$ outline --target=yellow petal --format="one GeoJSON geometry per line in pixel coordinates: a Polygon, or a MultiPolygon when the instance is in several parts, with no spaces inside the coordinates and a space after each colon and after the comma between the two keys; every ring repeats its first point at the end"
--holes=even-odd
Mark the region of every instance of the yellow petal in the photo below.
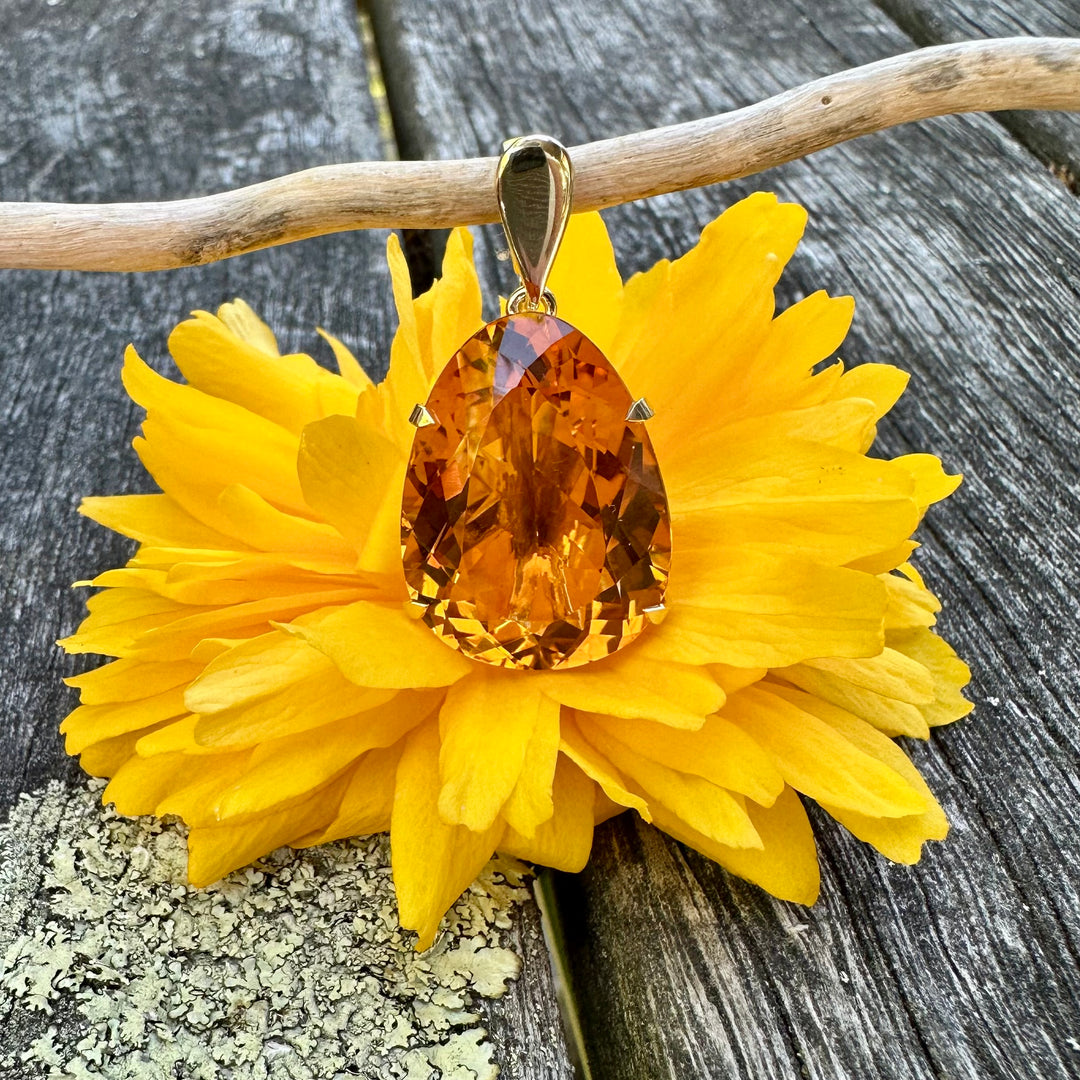
{"type": "Polygon", "coordinates": [[[160,754],[180,752],[187,754],[196,754],[213,752],[197,746],[193,737],[197,720],[195,716],[187,715],[171,721],[164,725],[156,726],[151,730],[143,732],[135,745],[135,751],[139,756],[150,757],[160,754]]]}
{"type": "Polygon", "coordinates": [[[594,828],[596,784],[564,755],[559,755],[554,777],[553,791],[554,811],[552,816],[536,827],[532,835],[527,837],[508,826],[499,847],[502,852],[534,863],[573,873],[582,870],[590,854],[594,828]]]}
{"type": "Polygon", "coordinates": [[[539,826],[551,819],[556,810],[553,786],[561,739],[560,706],[550,699],[544,698],[537,716],[536,724],[526,749],[520,775],[514,788],[502,809],[502,816],[509,828],[517,835],[531,839],[539,826]]]}
{"type": "Polygon", "coordinates": [[[113,661],[102,666],[64,680],[67,685],[80,689],[80,700],[83,705],[97,705],[125,701],[141,700],[190,682],[202,669],[199,665],[185,661],[158,663],[124,659],[113,661]]]}
{"type": "Polygon", "coordinates": [[[447,241],[442,263],[441,275],[428,292],[414,301],[417,322],[418,340],[429,381],[433,380],[466,340],[478,331],[482,324],[482,297],[473,259],[473,239],[468,229],[459,227],[452,230],[447,241]]]}
{"type": "MultiPolygon", "coordinates": [[[[844,371],[829,395],[834,400],[849,398],[873,401],[877,418],[878,420],[891,410],[902,395],[910,380],[909,374],[891,365],[871,363],[865,363],[844,371]]],[[[857,449],[868,450],[868,444],[857,449]]]]}
{"type": "Polygon", "coordinates": [[[79,512],[102,525],[141,542],[179,547],[245,549],[247,545],[239,544],[231,537],[208,526],[191,515],[166,494],[150,494],[84,498],[80,504],[79,512]]]}
{"type": "Polygon", "coordinates": [[[270,328],[242,298],[218,306],[217,318],[237,337],[272,357],[279,357],[280,353],[275,336],[270,328]]]}
{"type": "Polygon", "coordinates": [[[670,447],[665,446],[662,460],[665,476],[671,475],[676,483],[685,474],[700,472],[702,460],[719,459],[746,444],[762,444],[766,440],[796,440],[824,445],[852,453],[861,453],[874,429],[878,416],[874,403],[865,399],[842,399],[784,409],[777,409],[774,402],[768,402],[769,412],[718,423],[696,433],[693,440],[678,440],[670,447]]]}
{"type": "Polygon", "coordinates": [[[773,289],[805,226],[806,212],[799,205],[778,203],[774,195],[762,192],[736,203],[703,230],[699,244],[662,271],[658,280],[667,275],[668,288],[649,297],[653,302],[647,310],[635,310],[637,295],[652,292],[653,284],[628,282],[624,303],[627,314],[615,342],[612,359],[634,391],[647,397],[657,414],[649,425],[659,449],[677,431],[695,430],[722,412],[728,385],[734,374],[744,369],[766,333],[774,310],[773,289]],[[694,385],[694,395],[687,395],[687,385],[694,385]],[[698,362],[707,355],[708,365],[698,362]]]}
{"type": "Polygon", "coordinates": [[[780,899],[807,905],[815,904],[820,886],[820,877],[812,829],[796,792],[788,786],[771,807],[763,808],[750,804],[747,808],[752,822],[763,843],[763,848],[733,848],[719,844],[689,828],[680,818],[661,807],[657,808],[656,825],[670,835],[717,862],[730,872],[759,886],[780,899]]]}
{"type": "Polygon", "coordinates": [[[849,568],[876,575],[884,575],[909,559],[911,555],[920,545],[915,541],[909,539],[902,541],[891,548],[879,551],[859,559],[851,560],[846,564],[849,568]]]}
{"type": "Polygon", "coordinates": [[[250,320],[256,321],[268,337],[255,342],[238,337],[225,322],[205,312],[195,312],[193,318],[178,325],[169,337],[169,349],[181,372],[192,386],[212,397],[231,402],[297,435],[307,423],[335,413],[354,415],[358,391],[348,381],[322,368],[309,356],[302,354],[279,356],[272,335],[248,307],[244,321],[246,330],[252,330],[250,320]],[[266,350],[266,344],[272,344],[273,352],[266,350]]]}
{"type": "Polygon", "coordinates": [[[917,704],[928,703],[934,699],[933,683],[929,674],[922,665],[894,649],[886,648],[877,658],[851,659],[826,658],[806,661],[806,666],[832,674],[853,684],[892,698],[917,704]]]}
{"type": "Polygon", "coordinates": [[[609,798],[602,788],[594,783],[594,808],[593,813],[594,825],[599,825],[627,811],[627,807],[616,803],[609,798]]]}
{"type": "Polygon", "coordinates": [[[229,784],[242,773],[249,755],[245,750],[239,753],[204,756],[186,755],[182,753],[163,754],[150,757],[133,756],[119,768],[102,794],[103,803],[114,803],[118,812],[127,815],[178,813],[182,817],[186,808],[202,806],[201,794],[217,786],[229,784]]]}
{"type": "Polygon", "coordinates": [[[94,652],[109,656],[122,656],[144,632],[167,625],[181,618],[194,609],[142,589],[111,588],[91,596],[87,602],[88,614],[75,634],[57,643],[69,653],[94,652]]]}
{"type": "Polygon", "coordinates": [[[970,680],[970,670],[948,643],[923,626],[910,629],[890,632],[887,639],[891,647],[919,663],[931,674],[934,687],[934,701],[919,706],[929,726],[934,727],[950,723],[967,715],[975,706],[963,697],[962,690],[970,680]]]}
{"type": "Polygon", "coordinates": [[[195,825],[249,818],[303,799],[307,793],[324,785],[362,755],[373,749],[391,746],[431,715],[438,706],[440,694],[405,691],[383,705],[316,729],[262,743],[254,749],[245,775],[207,806],[202,816],[187,819],[195,825]]]}
{"type": "Polygon", "coordinates": [[[325,656],[295,637],[277,629],[240,643],[220,654],[207,665],[202,675],[193,682],[187,694],[188,705],[193,712],[211,714],[275,693],[294,682],[309,678],[317,679],[326,673],[330,663],[325,656]]]}
{"type": "MultiPolygon", "coordinates": [[[[219,476],[216,480],[210,470],[192,466],[204,463],[210,453],[220,458],[224,455],[220,447],[215,450],[181,447],[178,439],[156,439],[153,446],[142,436],[136,436],[132,444],[146,470],[172,501],[181,507],[185,514],[205,525],[218,535],[227,535],[230,524],[219,508],[217,499],[222,489],[235,478],[219,476]],[[159,442],[172,443],[162,450],[159,442]]],[[[240,541],[232,540],[225,545],[232,548],[244,548],[240,541]]]]}
{"type": "Polygon", "coordinates": [[[203,638],[191,651],[190,657],[193,662],[198,663],[202,669],[213,660],[227,651],[243,643],[248,638],[229,638],[225,637],[213,638],[203,638]]]}
{"type": "Polygon", "coordinates": [[[856,305],[850,296],[833,297],[820,290],[794,303],[772,321],[751,370],[741,373],[733,389],[732,412],[774,411],[778,405],[797,400],[796,394],[807,387],[813,368],[834,354],[848,334],[856,305]]]}
{"type": "Polygon", "coordinates": [[[239,484],[234,484],[223,489],[217,502],[229,526],[231,535],[242,536],[245,544],[264,552],[309,552],[319,556],[327,565],[324,572],[350,572],[355,562],[355,553],[331,526],[278,510],[257,493],[239,484]]]}
{"type": "Polygon", "coordinates": [[[439,736],[435,721],[417,728],[407,739],[398,769],[391,827],[391,844],[394,882],[399,906],[399,923],[418,933],[417,950],[426,950],[433,942],[443,915],[480,872],[500,842],[504,827],[501,819],[482,834],[461,826],[446,825],[438,810],[439,736]]]}
{"type": "Polygon", "coordinates": [[[89,775],[101,777],[112,777],[128,760],[136,755],[136,744],[147,734],[160,726],[169,725],[172,721],[164,721],[160,724],[103,740],[86,748],[79,756],[79,764],[89,775]]]}
{"type": "Polygon", "coordinates": [[[199,561],[199,553],[194,553],[193,561],[182,561],[167,569],[135,567],[135,559],[126,567],[104,572],[89,583],[96,586],[146,590],[177,601],[186,607],[188,613],[257,601],[278,601],[282,596],[303,591],[336,592],[344,588],[354,595],[374,591],[350,575],[340,573],[341,564],[327,566],[327,573],[301,571],[274,555],[262,554],[224,563],[199,561]]]}
{"type": "Polygon", "coordinates": [[[810,661],[791,667],[778,669],[775,674],[810,694],[855,714],[889,736],[902,735],[927,739],[929,731],[920,706],[934,699],[932,679],[926,669],[893,650],[887,649],[878,657],[859,660],[838,660],[810,661]]]}
{"type": "Polygon", "coordinates": [[[743,668],[735,667],[724,664],[711,664],[709,668],[710,673],[727,695],[731,694],[761,680],[768,672],[768,668],[764,667],[743,668]]]}
{"type": "Polygon", "coordinates": [[[184,715],[187,711],[183,703],[184,687],[177,687],[139,700],[97,705],[83,705],[71,712],[61,724],[60,729],[66,736],[65,746],[68,753],[74,755],[93,744],[112,737],[153,725],[161,721],[184,715]]]}
{"type": "Polygon", "coordinates": [[[610,736],[618,739],[642,757],[679,772],[702,777],[716,785],[743,794],[763,805],[770,805],[784,788],[784,781],[769,755],[740,728],[719,716],[710,716],[698,731],[682,731],[648,721],[595,715],[588,718],[589,728],[599,727],[610,736]]]}
{"type": "Polygon", "coordinates": [[[304,592],[220,607],[183,606],[180,611],[158,620],[159,625],[126,624],[105,628],[98,634],[78,634],[78,640],[84,650],[92,643],[94,651],[125,655],[152,660],[173,660],[187,657],[204,638],[235,637],[252,637],[270,630],[272,622],[293,619],[312,611],[355,600],[361,589],[345,588],[338,590],[321,590],[309,593],[304,592]],[[100,644],[109,644],[111,648],[101,649],[100,644]]]}
{"type": "Polygon", "coordinates": [[[320,327],[317,332],[330,346],[338,366],[339,374],[350,384],[360,391],[367,391],[374,386],[373,382],[354,355],[343,342],[320,327]]]}
{"type": "Polygon", "coordinates": [[[910,454],[896,458],[893,463],[908,470],[915,482],[915,498],[922,513],[931,505],[944,499],[958,488],[963,478],[959,475],[946,475],[941,462],[936,456],[929,454],[910,454]]]}
{"type": "Polygon", "coordinates": [[[191,829],[188,835],[188,881],[196,887],[208,886],[231,872],[274,850],[326,825],[334,817],[345,783],[345,778],[302,803],[242,824],[191,829]]]}
{"type": "Polygon", "coordinates": [[[727,448],[722,460],[699,469],[680,487],[677,504],[678,513],[737,506],[767,500],[791,499],[816,495],[823,499],[865,496],[911,497],[915,489],[912,469],[891,461],[870,458],[825,444],[792,437],[773,431],[753,440],[739,439],[727,448]]]}
{"type": "MultiPolygon", "coordinates": [[[[798,416],[798,409],[823,408],[818,416],[830,416],[820,403],[823,387],[811,375],[812,369],[838,349],[849,328],[854,308],[852,297],[832,297],[818,291],[786,309],[766,327],[751,358],[728,369],[722,397],[715,400],[711,413],[701,411],[707,400],[685,419],[695,424],[703,439],[703,453],[714,442],[731,443],[744,424],[750,436],[758,424],[768,427],[790,414],[790,437],[806,437],[798,429],[813,425],[798,416]]],[[[693,466],[693,459],[702,460],[695,448],[696,439],[674,439],[670,446],[663,444],[665,476],[693,466]]],[[[863,437],[878,417],[858,419],[863,437]]],[[[863,439],[848,448],[861,451],[863,439]]],[[[836,436],[816,441],[833,441],[836,436]]]]}
{"type": "Polygon", "coordinates": [[[935,614],[941,610],[941,604],[916,575],[914,581],[907,573],[915,573],[910,567],[900,566],[900,572],[881,575],[887,591],[887,604],[885,618],[886,631],[933,626],[936,621],[935,614]]]}
{"type": "Polygon", "coordinates": [[[189,513],[215,528],[218,516],[213,503],[219,491],[233,483],[242,483],[280,508],[304,516],[307,510],[296,475],[296,436],[274,423],[235,404],[161,377],[143,363],[133,348],[127,348],[122,380],[133,400],[148,410],[142,428],[143,436],[133,443],[145,466],[166,493],[171,494],[189,513]]]}
{"type": "Polygon", "coordinates": [[[651,820],[650,810],[645,800],[629,790],[627,783],[613,764],[591,743],[585,739],[573,714],[564,712],[561,721],[561,732],[560,751],[567,757],[601,788],[606,797],[621,807],[634,809],[647,821],[651,820]]]}
{"type": "Polygon", "coordinates": [[[465,826],[479,833],[490,828],[520,781],[528,748],[539,726],[543,725],[542,740],[555,743],[555,750],[542,765],[549,769],[547,775],[534,778],[541,795],[546,787],[549,800],[558,742],[558,704],[546,698],[529,673],[479,669],[450,687],[440,713],[439,723],[441,739],[439,811],[446,824],[465,826]],[[554,741],[548,734],[554,725],[554,741]]]}
{"type": "MultiPolygon", "coordinates": [[[[648,270],[634,275],[624,284],[619,323],[608,356],[629,386],[640,394],[639,385],[644,371],[647,378],[648,359],[657,355],[663,337],[658,328],[672,323],[673,300],[671,284],[671,263],[665,259],[659,261],[648,270]]],[[[650,427],[650,432],[655,440],[659,434],[650,427]]]]}
{"type": "Polygon", "coordinates": [[[897,817],[921,813],[927,808],[924,796],[896,771],[861,750],[833,728],[816,717],[809,709],[816,699],[799,691],[771,684],[768,689],[750,688],[732,696],[725,709],[725,716],[741,727],[771,754],[788,784],[814,799],[842,809],[850,809],[870,816],[897,817]]]}
{"type": "Polygon", "coordinates": [[[558,300],[559,316],[578,328],[608,356],[621,315],[623,287],[606,227],[599,213],[591,212],[572,215],[549,281],[549,287],[558,300]]]}
{"type": "Polygon", "coordinates": [[[785,679],[864,719],[889,735],[909,735],[926,738],[929,732],[918,708],[935,700],[934,678],[923,665],[895,649],[887,647],[878,657],[852,660],[832,658],[807,661],[796,669],[785,669],[780,673],[785,679]],[[912,725],[890,721],[892,703],[910,706],[908,710],[896,710],[896,717],[911,716],[912,725]]]}
{"type": "MultiPolygon", "coordinates": [[[[638,717],[677,727],[695,729],[701,726],[705,717],[719,708],[724,700],[724,693],[707,671],[676,662],[658,662],[644,657],[635,646],[611,657],[567,671],[530,673],[530,679],[551,698],[570,708],[622,717],[638,717]]],[[[646,633],[655,633],[657,628],[650,628],[646,633]]]]}
{"type": "Polygon", "coordinates": [[[333,416],[308,426],[303,432],[296,466],[304,496],[309,506],[328,522],[360,553],[368,542],[381,502],[392,497],[400,507],[405,460],[398,448],[388,440],[351,417],[333,416]]]}
{"type": "Polygon", "coordinates": [[[477,669],[473,663],[437,639],[426,625],[409,618],[401,606],[359,601],[333,612],[316,623],[306,625],[294,624],[282,628],[299,637],[329,657],[346,677],[361,687],[401,689],[448,686],[477,669]]]}
{"type": "Polygon", "coordinates": [[[920,520],[911,471],[892,462],[871,459],[833,447],[778,436],[754,443],[747,442],[721,455],[722,465],[700,466],[708,457],[698,458],[696,468],[681,479],[674,477],[669,482],[674,531],[679,538],[678,557],[683,558],[688,532],[691,546],[706,558],[715,550],[717,535],[728,545],[751,544],[763,549],[802,554],[832,565],[841,565],[876,552],[889,549],[908,537],[920,520]]]}
{"type": "MultiPolygon", "coordinates": [[[[743,668],[786,666],[814,656],[875,656],[883,646],[884,584],[876,577],[848,569],[827,567],[792,556],[780,557],[747,549],[718,549],[711,565],[695,558],[696,580],[685,574],[662,625],[652,628],[634,648],[637,657],[695,664],[720,663],[743,668]]],[[[693,556],[691,548],[684,561],[677,549],[672,574],[672,588],[693,556]]]]}
{"type": "Polygon", "coordinates": [[[301,732],[360,713],[389,701],[395,691],[360,688],[346,679],[328,657],[297,638],[278,630],[235,646],[214,659],[187,691],[184,702],[191,711],[200,714],[195,734],[199,744],[206,747],[240,747],[301,732]]]}
{"type": "Polygon", "coordinates": [[[923,797],[926,807],[923,813],[897,818],[881,818],[822,803],[823,808],[855,835],[895,862],[912,864],[918,861],[924,841],[944,839],[948,831],[948,823],[944,813],[920,774],[904,752],[887,737],[846,711],[821,702],[807,702],[806,707],[865,754],[875,758],[902,776],[923,797]]]}
{"type": "MultiPolygon", "coordinates": [[[[247,749],[233,752],[197,755],[182,753],[135,758],[144,768],[143,776],[132,778],[142,785],[144,800],[151,805],[141,813],[153,813],[158,816],[177,815],[190,825],[205,826],[217,824],[212,808],[219,797],[245,776],[253,752],[247,749]]],[[[114,784],[122,779],[125,783],[125,791],[132,786],[125,775],[134,763],[128,763],[113,779],[114,784]]]]}
{"type": "Polygon", "coordinates": [[[401,566],[401,491],[404,483],[403,470],[391,481],[391,485],[376,509],[366,543],[360,554],[358,569],[361,573],[379,579],[381,592],[388,598],[406,599],[401,566]]]}
{"type": "Polygon", "coordinates": [[[654,815],[658,804],[668,809],[695,830],[717,842],[736,847],[759,847],[761,842],[741,801],[723,789],[698,776],[678,772],[637,753],[598,725],[593,725],[583,716],[579,722],[582,732],[593,745],[644,793],[654,815]]]}
{"type": "Polygon", "coordinates": [[[384,386],[386,398],[386,430],[388,437],[407,454],[416,430],[407,421],[414,404],[426,402],[432,381],[432,372],[428,369],[419,337],[409,271],[397,235],[391,232],[387,244],[387,255],[399,325],[392,342],[388,375],[384,386]]]}
{"type": "Polygon", "coordinates": [[[343,838],[368,835],[389,830],[396,782],[396,774],[403,747],[403,742],[387,748],[374,750],[364,755],[348,772],[348,780],[335,817],[326,827],[304,838],[303,843],[295,846],[314,846],[343,838]]]}

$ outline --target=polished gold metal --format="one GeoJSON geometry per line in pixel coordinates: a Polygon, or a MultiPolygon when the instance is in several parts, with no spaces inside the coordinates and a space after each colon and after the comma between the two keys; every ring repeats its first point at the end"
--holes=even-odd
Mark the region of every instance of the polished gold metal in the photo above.
{"type": "Polygon", "coordinates": [[[412,409],[408,418],[410,424],[419,429],[437,424],[438,420],[424,405],[417,403],[412,409]]]}
{"type": "Polygon", "coordinates": [[[557,312],[557,305],[554,297],[550,290],[545,289],[541,295],[539,302],[535,303],[531,301],[527,292],[523,286],[519,286],[507,300],[507,314],[517,314],[527,311],[532,311],[555,316],[557,312]]]}
{"type": "Polygon", "coordinates": [[[643,397],[635,400],[632,404],[626,415],[625,419],[630,422],[642,422],[651,419],[655,414],[645,398],[643,397]]]}
{"type": "Polygon", "coordinates": [[[507,141],[499,161],[496,176],[496,193],[502,224],[521,285],[508,300],[508,312],[536,311],[555,315],[555,299],[546,288],[546,282],[563,237],[570,213],[573,194],[573,170],[566,148],[551,136],[535,134],[507,141]]]}

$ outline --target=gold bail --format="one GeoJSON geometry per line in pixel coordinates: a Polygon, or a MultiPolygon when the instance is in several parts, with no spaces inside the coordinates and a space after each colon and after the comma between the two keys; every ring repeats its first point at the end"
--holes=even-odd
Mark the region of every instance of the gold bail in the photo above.
{"type": "Polygon", "coordinates": [[[496,192],[503,227],[521,284],[508,301],[507,309],[512,313],[524,310],[555,312],[555,299],[546,289],[546,282],[561,242],[571,210],[573,187],[573,172],[567,149],[551,136],[535,134],[506,141],[497,167],[496,192]]]}

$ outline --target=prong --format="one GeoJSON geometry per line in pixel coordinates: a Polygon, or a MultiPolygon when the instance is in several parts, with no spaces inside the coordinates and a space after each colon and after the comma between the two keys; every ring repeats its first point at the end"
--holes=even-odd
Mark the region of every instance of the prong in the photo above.
{"type": "Polygon", "coordinates": [[[412,619],[419,619],[425,614],[429,607],[429,602],[423,599],[417,598],[409,601],[405,606],[406,614],[412,619]]]}
{"type": "Polygon", "coordinates": [[[625,418],[629,422],[641,422],[649,420],[655,415],[653,410],[644,397],[635,400],[628,411],[625,418]]]}
{"type": "Polygon", "coordinates": [[[438,423],[437,419],[424,405],[416,404],[411,411],[408,418],[410,424],[419,429],[425,427],[434,425],[438,423]]]}
{"type": "Polygon", "coordinates": [[[666,605],[662,602],[643,609],[642,612],[652,624],[658,624],[662,622],[666,616],[667,610],[666,605]]]}

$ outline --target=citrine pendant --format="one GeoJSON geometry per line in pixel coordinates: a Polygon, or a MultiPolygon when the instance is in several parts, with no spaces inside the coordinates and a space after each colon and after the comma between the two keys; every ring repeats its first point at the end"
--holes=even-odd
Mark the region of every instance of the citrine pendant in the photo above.
{"type": "Polygon", "coordinates": [[[581,331],[557,317],[546,280],[569,216],[573,178],[566,149],[547,137],[534,136],[509,143],[499,164],[497,190],[504,227],[522,281],[503,314],[466,341],[441,372],[427,401],[412,411],[416,430],[402,499],[403,572],[414,609],[441,639],[475,660],[509,668],[546,669],[578,666],[609,655],[631,643],[662,613],[671,549],[667,496],[644,420],[652,414],[643,400],[635,400],[603,354],[581,331]]]}

